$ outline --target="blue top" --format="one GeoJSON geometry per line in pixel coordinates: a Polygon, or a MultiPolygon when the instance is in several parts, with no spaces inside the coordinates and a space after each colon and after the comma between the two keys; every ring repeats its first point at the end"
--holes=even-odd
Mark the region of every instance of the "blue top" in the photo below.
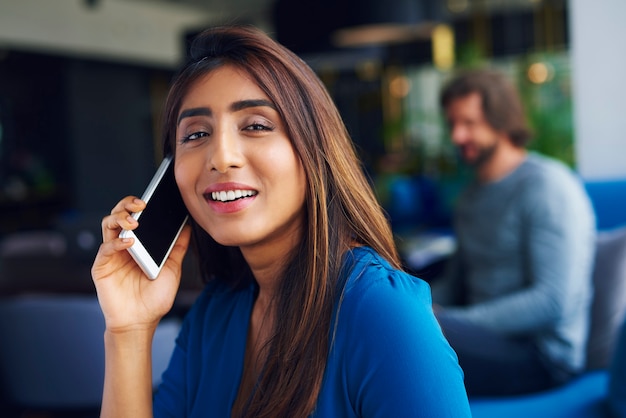
{"type": "MultiPolygon", "coordinates": [[[[425,282],[393,268],[371,248],[360,247],[347,254],[345,265],[351,265],[338,315],[336,335],[330,352],[316,410],[311,416],[332,418],[349,417],[471,417],[461,369],[432,312],[429,286],[425,282]]],[[[207,285],[186,317],[169,366],[164,374],[162,383],[155,396],[154,417],[230,417],[241,379],[248,326],[255,295],[254,286],[234,292],[218,285],[207,285]]]]}

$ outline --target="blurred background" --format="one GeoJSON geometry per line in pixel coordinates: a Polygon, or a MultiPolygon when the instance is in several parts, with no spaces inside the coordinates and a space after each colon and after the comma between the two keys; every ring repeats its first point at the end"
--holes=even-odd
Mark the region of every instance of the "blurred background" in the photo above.
{"type": "MultiPolygon", "coordinates": [[[[419,273],[451,251],[450,216],[456,196],[468,176],[450,144],[438,104],[438,92],[444,82],[459,68],[487,65],[504,70],[519,86],[535,137],[531,148],[566,162],[588,183],[626,182],[626,137],[624,126],[626,58],[620,40],[626,38],[626,2],[619,0],[241,0],[0,0],[0,294],[4,299],[26,294],[94,295],[89,270],[100,240],[100,220],[123,195],[142,193],[160,160],[160,115],[170,79],[185,57],[189,39],[206,27],[233,22],[257,25],[306,60],[328,87],[357,146],[378,195],[388,213],[408,266],[419,273]]],[[[599,227],[611,227],[624,210],[625,195],[610,195],[606,218],[601,216],[599,227]]],[[[183,312],[199,286],[190,267],[186,271],[180,305],[183,312]]]]}

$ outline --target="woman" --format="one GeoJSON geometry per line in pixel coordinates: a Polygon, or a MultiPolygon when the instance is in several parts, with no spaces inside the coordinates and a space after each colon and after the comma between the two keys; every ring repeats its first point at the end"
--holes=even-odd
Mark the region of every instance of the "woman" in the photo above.
{"type": "Polygon", "coordinates": [[[168,96],[165,113],[164,151],[175,156],[175,178],[191,217],[191,227],[185,228],[158,279],[148,280],[125,251],[133,241],[118,238],[120,231],[138,226],[129,214],[143,209],[144,203],[133,197],[124,198],[103,221],[103,242],[91,270],[106,321],[106,373],[102,417],[133,416],[196,417],[398,417],[402,416],[455,417],[470,416],[461,370],[432,313],[428,285],[402,272],[390,229],[364,175],[339,114],[321,82],[303,61],[256,29],[240,27],[208,29],[193,42],[190,61],[179,73],[168,96]],[[191,236],[206,287],[186,317],[163,382],[152,401],[150,359],[152,336],[161,317],[171,308],[180,278],[181,262],[191,236]]]}

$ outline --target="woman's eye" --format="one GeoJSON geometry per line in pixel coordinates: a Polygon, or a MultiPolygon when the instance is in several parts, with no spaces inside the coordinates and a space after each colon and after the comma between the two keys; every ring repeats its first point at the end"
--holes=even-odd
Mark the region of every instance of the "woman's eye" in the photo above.
{"type": "Polygon", "coordinates": [[[182,138],[181,137],[181,142],[184,143],[191,141],[197,140],[203,137],[210,135],[206,132],[194,132],[194,133],[187,135],[182,138]]]}
{"type": "Polygon", "coordinates": [[[244,129],[250,131],[269,131],[273,130],[273,128],[264,124],[259,123],[255,123],[245,127],[244,129]]]}

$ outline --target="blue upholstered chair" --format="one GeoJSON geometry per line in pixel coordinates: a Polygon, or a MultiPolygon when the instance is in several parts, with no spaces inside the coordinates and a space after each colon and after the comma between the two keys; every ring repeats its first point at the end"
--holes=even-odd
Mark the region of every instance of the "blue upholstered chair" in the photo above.
{"type": "Polygon", "coordinates": [[[616,228],[626,224],[626,179],[612,179],[610,180],[589,180],[584,182],[585,188],[592,202],[596,215],[598,230],[607,230],[616,228]]]}
{"type": "MultiPolygon", "coordinates": [[[[3,390],[3,397],[15,410],[28,411],[57,412],[84,410],[98,410],[101,404],[104,374],[104,349],[103,344],[104,320],[95,295],[39,294],[0,298],[0,386],[3,390]]],[[[178,319],[168,319],[161,322],[156,331],[153,344],[153,387],[157,386],[171,354],[181,325],[178,319]]]]}
{"type": "Polygon", "coordinates": [[[104,355],[103,344],[104,320],[95,296],[42,296],[19,296],[3,299],[0,304],[0,378],[9,401],[18,407],[32,410],[81,409],[97,408],[101,401],[104,372],[104,355]]]}
{"type": "Polygon", "coordinates": [[[573,381],[562,387],[539,393],[520,396],[500,398],[471,398],[470,403],[474,418],[609,418],[626,418],[626,225],[618,228],[599,232],[593,278],[595,291],[592,308],[592,318],[589,341],[587,349],[587,371],[573,381]]]}

